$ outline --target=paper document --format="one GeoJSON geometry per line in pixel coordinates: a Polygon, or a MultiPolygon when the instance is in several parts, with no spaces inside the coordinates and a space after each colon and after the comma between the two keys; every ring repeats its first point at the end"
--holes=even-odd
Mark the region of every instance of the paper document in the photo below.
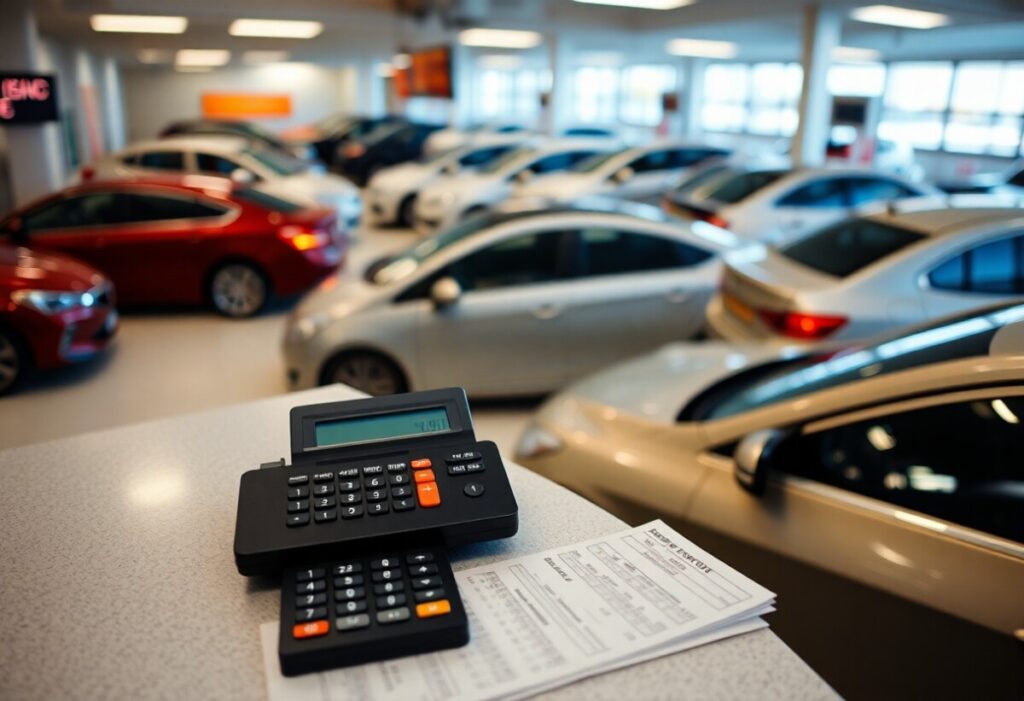
{"type": "Polygon", "coordinates": [[[758,616],[770,610],[775,595],[718,560],[658,520],[639,527],[577,544],[454,573],[468,614],[471,640],[466,647],[290,678],[281,676],[277,655],[278,622],[265,623],[261,630],[270,701],[343,701],[396,699],[425,701],[520,698],[585,677],[765,626],[758,616]]]}

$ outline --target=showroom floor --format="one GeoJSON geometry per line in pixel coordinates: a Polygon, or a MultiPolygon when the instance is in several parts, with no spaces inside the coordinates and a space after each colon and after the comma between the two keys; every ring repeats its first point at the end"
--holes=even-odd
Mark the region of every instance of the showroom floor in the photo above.
{"type": "MultiPolygon", "coordinates": [[[[13,447],[80,433],[258,399],[287,391],[279,348],[283,323],[295,300],[278,303],[255,319],[231,322],[203,309],[124,314],[119,336],[111,352],[97,361],[33,378],[11,396],[0,399],[0,448],[13,447]]],[[[508,456],[533,404],[529,402],[473,404],[477,436],[495,441],[508,456]]],[[[361,232],[342,275],[358,274],[374,258],[409,245],[417,237],[402,229],[369,229],[361,232]]]]}

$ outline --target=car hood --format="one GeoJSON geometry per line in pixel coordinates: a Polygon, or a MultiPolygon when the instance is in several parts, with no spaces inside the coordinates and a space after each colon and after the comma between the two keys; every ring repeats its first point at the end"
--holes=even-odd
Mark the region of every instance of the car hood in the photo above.
{"type": "Polygon", "coordinates": [[[361,277],[344,279],[334,274],[324,281],[315,289],[303,298],[291,314],[293,321],[301,318],[327,315],[333,320],[341,318],[371,306],[388,295],[393,291],[391,287],[375,285],[366,281],[361,277]]]}
{"type": "Polygon", "coordinates": [[[598,180],[588,174],[574,173],[552,173],[552,174],[536,176],[523,185],[516,187],[515,196],[544,198],[559,200],[571,199],[583,195],[593,193],[597,188],[598,180]]]}
{"type": "Polygon", "coordinates": [[[654,352],[611,367],[570,386],[562,395],[598,403],[663,424],[674,424],[681,409],[698,393],[717,381],[747,366],[769,360],[786,354],[785,347],[708,341],[696,343],[675,343],[667,345],[654,352]]]}
{"type": "Polygon", "coordinates": [[[282,184],[294,191],[305,190],[312,196],[320,195],[349,196],[353,197],[358,196],[359,190],[352,182],[331,173],[319,172],[313,168],[301,173],[281,179],[282,184]]]}
{"type": "Polygon", "coordinates": [[[94,268],[70,258],[49,253],[45,254],[38,253],[26,248],[0,245],[0,289],[12,290],[23,289],[37,289],[57,291],[71,291],[82,292],[93,288],[104,280],[103,276],[94,268]]]}

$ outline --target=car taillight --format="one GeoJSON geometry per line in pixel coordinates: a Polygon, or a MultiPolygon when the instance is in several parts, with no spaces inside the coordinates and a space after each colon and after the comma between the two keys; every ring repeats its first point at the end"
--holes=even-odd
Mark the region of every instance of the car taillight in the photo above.
{"type": "Polygon", "coordinates": [[[332,244],[332,239],[329,233],[319,229],[314,229],[301,226],[288,225],[280,228],[277,236],[300,252],[326,247],[332,244]]]}
{"type": "Polygon", "coordinates": [[[95,175],[95,169],[90,166],[83,166],[81,169],[81,178],[83,181],[92,179],[95,175]]]}
{"type": "Polygon", "coordinates": [[[715,214],[709,214],[705,219],[706,221],[714,226],[725,229],[729,228],[729,223],[721,217],[715,214]]]}
{"type": "Polygon", "coordinates": [[[343,155],[348,158],[358,158],[366,153],[366,149],[362,144],[355,143],[344,146],[343,150],[343,155]]]}
{"type": "Polygon", "coordinates": [[[779,312],[764,310],[759,310],[758,314],[766,324],[782,335],[796,339],[807,340],[821,339],[833,333],[847,323],[848,319],[842,316],[822,315],[791,311],[779,312]]]}

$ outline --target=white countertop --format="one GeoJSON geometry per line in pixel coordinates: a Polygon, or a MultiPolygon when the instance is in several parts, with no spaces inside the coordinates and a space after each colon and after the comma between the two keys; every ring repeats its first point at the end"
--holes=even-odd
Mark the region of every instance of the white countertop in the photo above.
{"type": "MultiPolygon", "coordinates": [[[[258,699],[266,696],[258,626],[278,617],[279,595],[277,578],[246,579],[236,572],[232,549],[239,476],[263,462],[289,456],[288,411],[292,406],[354,398],[353,390],[335,386],[179,417],[103,431],[0,452],[0,697],[6,700],[84,698],[258,699]]],[[[628,699],[645,698],[835,698],[834,692],[769,630],[763,630],[590,679],[546,694],[544,698],[628,699]]],[[[456,569],[580,541],[624,528],[625,523],[564,489],[517,466],[507,464],[520,507],[520,531],[514,538],[457,549],[452,553],[456,569]]]]}

